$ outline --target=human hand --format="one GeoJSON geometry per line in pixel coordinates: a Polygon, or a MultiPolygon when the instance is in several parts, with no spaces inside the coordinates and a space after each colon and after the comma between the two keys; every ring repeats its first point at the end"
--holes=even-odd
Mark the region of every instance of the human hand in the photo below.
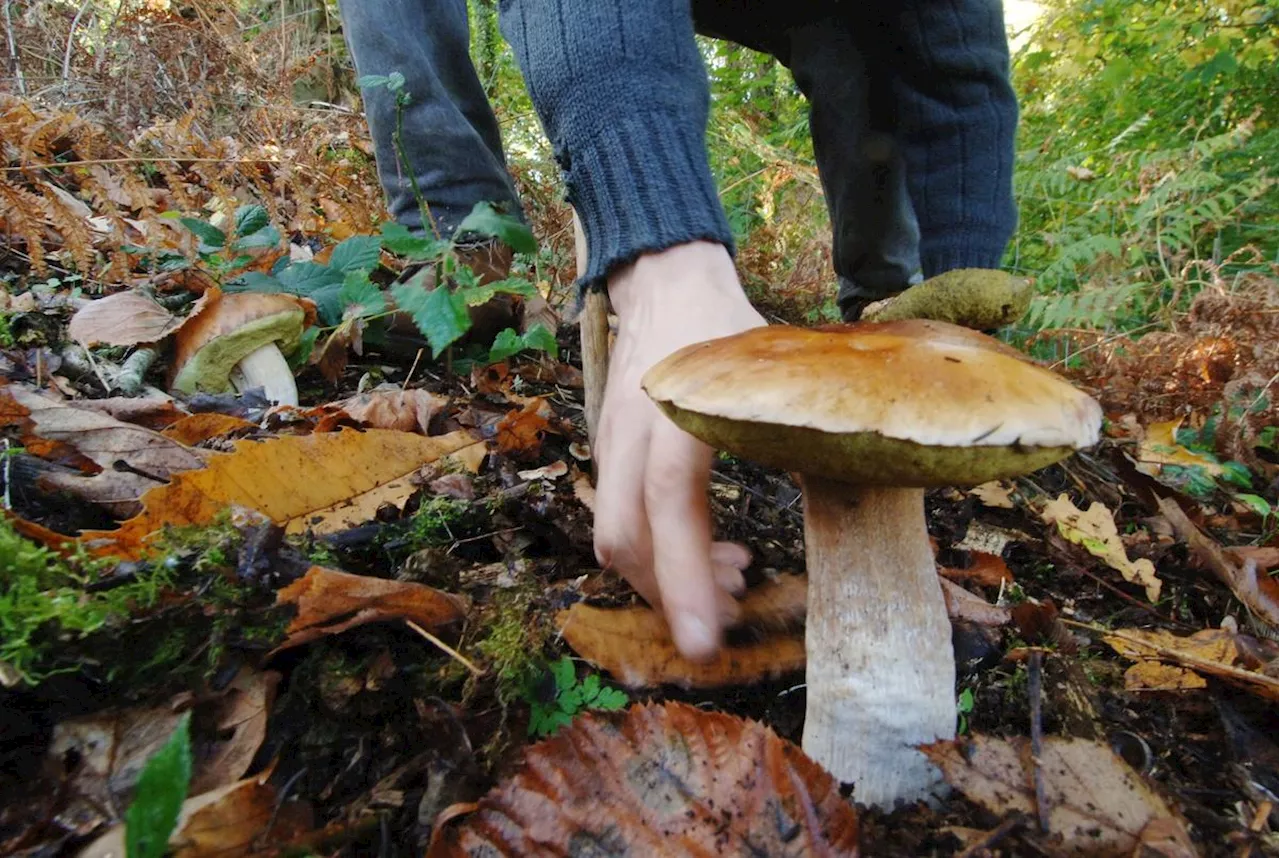
{"type": "Polygon", "coordinates": [[[653,606],[664,610],[678,649],[690,659],[709,659],[719,647],[722,627],[737,617],[736,595],[744,588],[742,573],[751,560],[744,546],[712,540],[707,493],[713,450],[676,427],[643,392],[640,379],[651,366],[685,345],[728,335],[766,324],[745,297],[727,249],[716,243],[694,242],[642,257],[609,277],[609,295],[619,319],[619,331],[611,361],[594,454],[598,468],[595,525],[595,552],[602,567],[616,570],[653,606]]]}

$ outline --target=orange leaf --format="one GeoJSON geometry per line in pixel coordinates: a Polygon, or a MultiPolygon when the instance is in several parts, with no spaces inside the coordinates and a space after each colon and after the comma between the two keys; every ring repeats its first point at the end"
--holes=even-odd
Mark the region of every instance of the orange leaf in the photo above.
{"type": "Polygon", "coordinates": [[[277,605],[297,605],[298,613],[287,629],[287,638],[275,651],[293,647],[324,636],[336,634],[359,625],[388,620],[407,619],[427,628],[440,626],[465,617],[469,600],[421,584],[356,575],[322,567],[314,566],[300,579],[277,592],[277,605]]]}
{"type": "Polygon", "coordinates": [[[194,446],[210,439],[225,436],[237,431],[255,428],[255,424],[238,417],[214,412],[192,414],[184,417],[162,431],[161,434],[189,446],[194,446]]]}
{"type": "Polygon", "coordinates": [[[239,441],[232,453],[211,453],[207,468],[176,474],[170,483],[147,492],[141,499],[144,511],[113,531],[88,531],[81,538],[94,553],[138,560],[148,552],[148,540],[164,526],[208,523],[222,510],[235,506],[252,508],[295,533],[310,528],[327,533],[370,520],[383,503],[403,503],[417,489],[411,479],[421,467],[475,442],[464,430],[435,438],[384,430],[344,431],[336,433],[282,437],[266,441],[239,441]]]}
{"type": "Polygon", "coordinates": [[[567,643],[580,655],[608,672],[625,685],[635,687],[668,683],[688,687],[713,687],[750,683],[802,669],[805,663],[803,632],[794,630],[796,609],[803,616],[804,583],[795,576],[779,576],[778,582],[767,582],[749,591],[742,601],[742,625],[761,629],[787,627],[791,634],[769,636],[760,641],[722,646],[713,661],[692,663],[677,652],[664,618],[647,606],[607,609],[579,603],[558,615],[557,622],[567,643]]]}
{"type": "Polygon", "coordinates": [[[432,420],[448,403],[447,398],[422,389],[404,390],[396,385],[386,385],[332,404],[344,411],[354,420],[369,427],[427,434],[432,420]]]}
{"type": "Polygon", "coordinates": [[[437,828],[427,858],[476,855],[506,856],[602,854],[685,856],[737,855],[852,856],[858,853],[859,823],[857,812],[840,794],[836,781],[796,747],[757,722],[672,702],[633,706],[618,725],[593,714],[581,717],[554,737],[529,749],[524,766],[480,801],[476,812],[456,826],[437,828]]]}
{"type": "Polygon", "coordinates": [[[538,397],[533,397],[525,403],[521,409],[509,412],[496,426],[496,442],[499,452],[519,457],[535,455],[540,448],[543,436],[550,428],[548,419],[550,408],[544,400],[538,397]]]}
{"type": "Polygon", "coordinates": [[[970,564],[964,568],[940,567],[939,574],[953,581],[972,581],[982,586],[991,587],[998,587],[1002,584],[1010,584],[1014,582],[1013,576],[1006,563],[1000,556],[984,552],[975,551],[970,553],[970,564]]]}

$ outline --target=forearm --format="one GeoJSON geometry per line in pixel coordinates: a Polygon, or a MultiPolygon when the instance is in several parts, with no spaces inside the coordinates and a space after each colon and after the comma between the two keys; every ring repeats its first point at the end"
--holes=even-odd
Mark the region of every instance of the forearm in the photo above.
{"type": "Polygon", "coordinates": [[[716,191],[706,155],[705,132],[709,100],[705,70],[696,46],[689,2],[611,4],[588,0],[508,0],[501,7],[501,27],[513,49],[567,184],[568,198],[582,220],[590,256],[584,281],[596,286],[612,271],[644,254],[701,239],[732,246],[732,236],[716,191]]]}

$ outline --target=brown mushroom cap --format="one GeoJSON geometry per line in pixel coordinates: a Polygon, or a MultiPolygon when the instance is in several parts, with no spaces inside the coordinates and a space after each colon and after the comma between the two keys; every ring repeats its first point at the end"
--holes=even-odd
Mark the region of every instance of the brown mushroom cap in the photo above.
{"type": "Polygon", "coordinates": [[[1096,402],[1051,372],[1031,364],[1016,351],[984,335],[943,322],[906,320],[883,323],[860,323],[816,329],[772,326],[686,347],[651,368],[642,381],[646,391],[678,426],[713,446],[767,465],[852,483],[922,487],[971,484],[1033,472],[1097,441],[1102,412],[1096,402]]]}
{"type": "Polygon", "coordinates": [[[285,293],[224,293],[211,291],[202,300],[202,306],[174,332],[175,353],[172,368],[171,388],[182,393],[209,392],[225,392],[231,389],[229,378],[234,367],[245,357],[263,346],[275,343],[285,355],[294,350],[305,327],[314,320],[314,303],[285,293]]]}

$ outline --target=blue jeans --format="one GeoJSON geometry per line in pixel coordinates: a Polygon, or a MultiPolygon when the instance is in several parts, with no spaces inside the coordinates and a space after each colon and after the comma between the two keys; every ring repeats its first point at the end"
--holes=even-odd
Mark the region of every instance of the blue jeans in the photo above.
{"type": "MultiPolygon", "coordinates": [[[[896,293],[921,278],[921,229],[911,199],[930,197],[924,188],[912,188],[908,168],[912,158],[902,140],[902,101],[944,100],[953,96],[943,80],[934,92],[903,91],[902,81],[919,62],[881,32],[888,13],[867,12],[860,21],[847,7],[806,0],[773,3],[756,0],[693,0],[692,15],[697,31],[770,53],[790,69],[810,104],[810,124],[818,167],[833,227],[833,263],[840,282],[839,302],[846,319],[855,318],[865,303],[896,293]]],[[[506,170],[497,125],[469,57],[466,0],[342,0],[345,32],[360,75],[402,73],[413,99],[403,117],[403,148],[439,227],[447,234],[479,200],[500,201],[519,213],[519,203],[506,170]]],[[[364,92],[382,182],[393,214],[410,228],[421,228],[418,209],[391,142],[396,120],[393,96],[380,88],[364,92]]],[[[966,175],[948,200],[930,199],[931,211],[965,210],[969,200],[1012,208],[1007,170],[998,175],[966,175]]],[[[1000,44],[985,45],[977,72],[989,81],[978,87],[978,98],[991,97],[1007,106],[1013,97],[1000,61],[1008,58],[1001,30],[989,28],[955,35],[968,44],[998,32],[1000,44]]],[[[996,268],[1000,252],[985,248],[963,263],[996,268]]],[[[998,157],[1012,169],[1012,125],[998,157]]],[[[952,97],[964,110],[973,99],[972,90],[952,97]]],[[[958,77],[974,78],[973,69],[957,69],[958,77]]],[[[964,121],[979,121],[986,114],[969,112],[964,121]]],[[[999,10],[999,3],[977,3],[973,6],[999,10]]],[[[923,32],[915,40],[926,43],[931,36],[923,32]]],[[[955,231],[944,223],[935,232],[955,231]]],[[[940,25],[955,30],[949,19],[940,25]]],[[[933,268],[955,267],[942,262],[933,268]]]]}

